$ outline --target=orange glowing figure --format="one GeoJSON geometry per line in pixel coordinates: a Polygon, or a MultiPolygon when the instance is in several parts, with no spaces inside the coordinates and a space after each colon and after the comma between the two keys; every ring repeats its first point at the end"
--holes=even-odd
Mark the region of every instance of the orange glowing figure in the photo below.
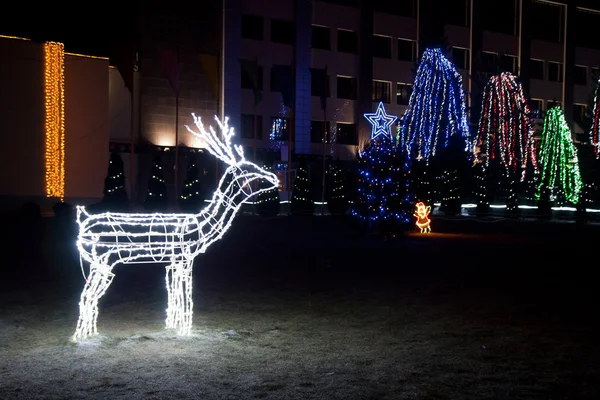
{"type": "Polygon", "coordinates": [[[431,233],[429,214],[430,214],[431,208],[430,206],[426,206],[423,202],[418,202],[416,205],[416,212],[414,215],[417,219],[416,226],[420,228],[421,233],[431,233]]]}

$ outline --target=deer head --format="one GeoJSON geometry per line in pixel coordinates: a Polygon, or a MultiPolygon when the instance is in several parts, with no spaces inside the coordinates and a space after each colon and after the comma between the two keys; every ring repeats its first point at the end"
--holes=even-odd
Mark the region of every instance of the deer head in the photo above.
{"type": "MultiPolygon", "coordinates": [[[[193,120],[198,131],[194,131],[186,124],[186,129],[191,133],[206,143],[206,149],[214,156],[228,165],[228,167],[221,181],[221,187],[226,182],[226,178],[231,174],[231,183],[228,185],[234,190],[241,191],[246,199],[255,194],[278,187],[278,179],[276,175],[259,167],[255,164],[245,159],[242,146],[232,144],[231,140],[234,134],[233,128],[228,125],[228,117],[222,122],[215,116],[219,129],[222,133],[223,138],[221,140],[211,125],[207,131],[202,123],[201,118],[192,113],[193,120]],[[270,185],[253,191],[254,181],[266,180],[270,185]]],[[[222,188],[223,191],[230,191],[226,188],[222,188]]]]}

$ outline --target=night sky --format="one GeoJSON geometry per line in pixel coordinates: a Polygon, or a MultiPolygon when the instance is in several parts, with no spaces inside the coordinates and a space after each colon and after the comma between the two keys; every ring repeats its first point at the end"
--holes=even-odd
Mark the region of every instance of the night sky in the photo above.
{"type": "MultiPolygon", "coordinates": [[[[79,53],[100,56],[111,56],[111,50],[127,41],[130,32],[136,24],[133,13],[151,9],[162,14],[173,10],[164,9],[164,4],[158,4],[153,1],[139,1],[126,4],[128,9],[122,9],[119,3],[99,3],[102,7],[91,5],[75,8],[65,1],[62,7],[52,6],[45,3],[32,5],[23,1],[11,4],[9,8],[0,12],[0,34],[30,38],[36,41],[57,41],[65,43],[66,52],[79,53]]],[[[506,0],[487,0],[484,14],[493,16],[486,25],[487,29],[512,34],[514,20],[511,8],[506,6],[506,0]]],[[[437,9],[438,18],[431,16],[430,21],[442,28],[444,23],[437,20],[441,18],[450,23],[461,25],[465,19],[466,5],[465,0],[446,0],[445,6],[437,9]]],[[[599,17],[589,20],[589,14],[580,15],[577,27],[577,44],[584,47],[599,48],[599,43],[596,39],[595,30],[599,17]]],[[[537,24],[533,32],[534,38],[555,41],[560,34],[556,24],[537,24]]],[[[557,8],[534,4],[535,14],[544,20],[558,21],[557,8]]],[[[412,0],[400,0],[399,4],[407,5],[405,12],[412,10],[412,0]]],[[[579,0],[578,4],[586,6],[598,0],[579,0]]],[[[347,4],[347,0],[329,1],[347,4]]],[[[378,6],[382,0],[374,0],[378,6]]]]}
{"type": "Polygon", "coordinates": [[[0,34],[5,35],[23,37],[38,41],[56,41],[65,43],[65,51],[75,53],[99,56],[110,56],[111,48],[118,43],[120,37],[126,37],[126,26],[124,13],[119,16],[115,11],[119,3],[115,3],[110,6],[112,10],[91,8],[86,11],[83,7],[67,10],[66,8],[62,10],[56,7],[32,5],[31,4],[17,5],[15,10],[12,3],[9,12],[0,12],[0,34]],[[36,9],[34,16],[27,12],[27,7],[36,9]]]}

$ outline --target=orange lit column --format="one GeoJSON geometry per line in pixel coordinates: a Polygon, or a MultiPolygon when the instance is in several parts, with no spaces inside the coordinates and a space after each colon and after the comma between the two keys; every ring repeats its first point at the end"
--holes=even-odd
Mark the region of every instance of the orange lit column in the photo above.
{"type": "Polygon", "coordinates": [[[63,202],[65,194],[65,113],[64,90],[64,44],[54,42],[45,42],[44,47],[45,71],[45,169],[46,197],[58,198],[63,202]]]}

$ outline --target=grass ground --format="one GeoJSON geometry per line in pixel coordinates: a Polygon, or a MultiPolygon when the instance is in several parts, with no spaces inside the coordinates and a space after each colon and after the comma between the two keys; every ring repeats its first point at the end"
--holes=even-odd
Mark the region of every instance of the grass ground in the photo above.
{"type": "Polygon", "coordinates": [[[78,314],[78,297],[83,283],[72,236],[50,219],[44,228],[15,233],[3,265],[5,274],[0,293],[0,399],[58,398],[163,399],[173,398],[232,399],[600,399],[595,281],[593,240],[599,228],[563,224],[508,222],[489,223],[460,219],[434,221],[432,236],[409,234],[391,241],[358,234],[344,218],[322,217],[266,219],[239,218],[231,231],[199,260],[194,271],[194,333],[183,339],[163,329],[166,304],[163,267],[149,265],[117,267],[115,281],[100,304],[99,336],[78,345],[70,342],[78,314]],[[44,233],[36,238],[32,231],[44,233]]]}

